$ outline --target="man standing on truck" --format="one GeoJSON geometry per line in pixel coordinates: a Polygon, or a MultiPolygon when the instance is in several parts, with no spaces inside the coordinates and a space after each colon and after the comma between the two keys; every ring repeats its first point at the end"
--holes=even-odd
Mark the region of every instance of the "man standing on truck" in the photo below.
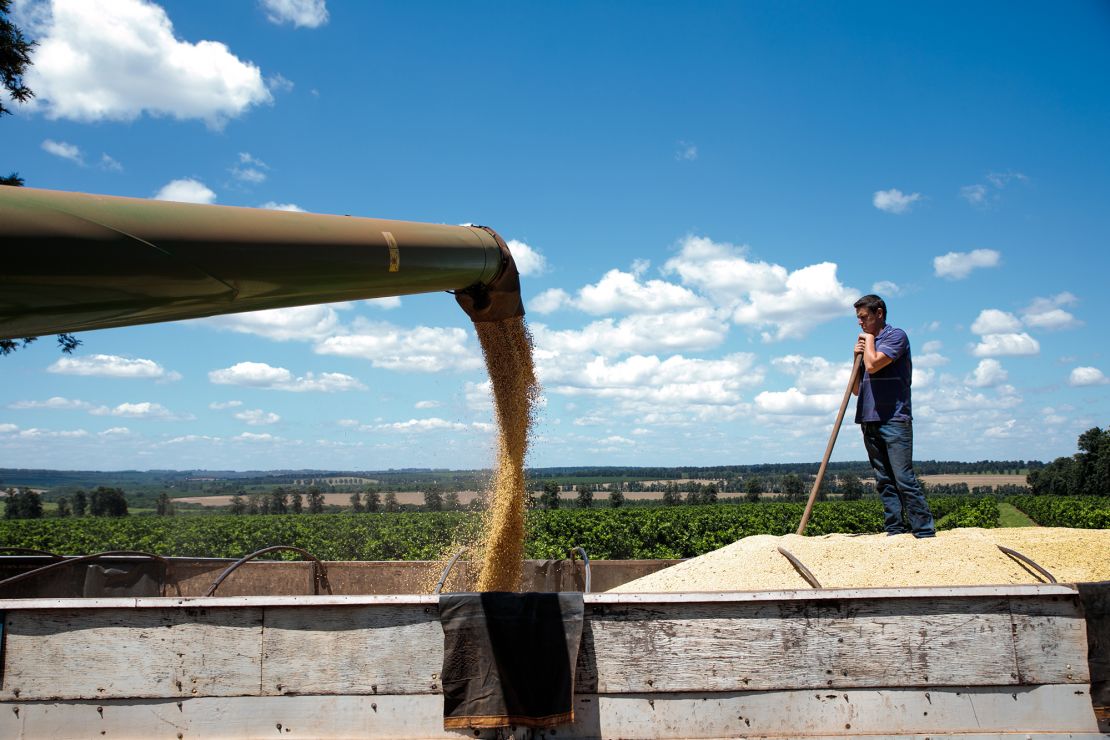
{"type": "Polygon", "coordinates": [[[858,396],[855,422],[861,425],[864,442],[875,477],[875,483],[884,507],[884,528],[888,536],[910,532],[917,538],[935,537],[934,520],[912,466],[913,440],[911,406],[912,363],[909,341],[905,332],[887,324],[887,307],[881,296],[869,294],[856,301],[854,306],[861,331],[855,344],[855,354],[862,354],[863,368],[861,379],[852,392],[858,396]]]}

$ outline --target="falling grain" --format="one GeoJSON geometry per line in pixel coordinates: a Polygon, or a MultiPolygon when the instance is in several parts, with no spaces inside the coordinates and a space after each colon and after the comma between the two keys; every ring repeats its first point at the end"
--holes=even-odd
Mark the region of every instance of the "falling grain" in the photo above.
{"type": "Polygon", "coordinates": [[[527,451],[534,406],[539,394],[532,358],[532,340],[523,317],[475,324],[491,383],[498,434],[497,462],[490,486],[489,504],[484,541],[481,545],[482,563],[476,587],[478,591],[514,591],[519,588],[523,561],[525,502],[524,460],[527,451]]]}

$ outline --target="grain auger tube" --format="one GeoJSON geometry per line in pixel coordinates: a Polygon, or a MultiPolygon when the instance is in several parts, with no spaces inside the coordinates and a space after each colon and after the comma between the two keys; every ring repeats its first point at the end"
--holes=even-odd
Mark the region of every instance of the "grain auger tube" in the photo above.
{"type": "Polygon", "coordinates": [[[0,339],[11,339],[303,305],[443,291],[452,292],[474,322],[496,321],[523,315],[518,272],[505,242],[489,228],[182,203],[0,186],[0,254],[4,263],[0,286],[0,339]]]}

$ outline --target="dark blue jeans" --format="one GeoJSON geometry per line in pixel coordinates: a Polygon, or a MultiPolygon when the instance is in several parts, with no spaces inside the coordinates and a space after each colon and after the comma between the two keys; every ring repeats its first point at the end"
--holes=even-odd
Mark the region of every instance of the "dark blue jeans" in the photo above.
{"type": "Polygon", "coordinates": [[[861,424],[865,444],[875,476],[876,488],[884,506],[884,529],[889,534],[901,534],[908,531],[918,538],[935,536],[934,520],[912,466],[913,435],[911,421],[891,421],[884,422],[865,422],[861,424]]]}

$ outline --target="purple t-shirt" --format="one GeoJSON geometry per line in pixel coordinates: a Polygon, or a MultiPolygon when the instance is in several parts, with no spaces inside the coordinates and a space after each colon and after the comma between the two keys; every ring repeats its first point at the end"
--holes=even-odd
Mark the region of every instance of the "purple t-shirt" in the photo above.
{"type": "Polygon", "coordinates": [[[911,397],[912,365],[909,341],[906,332],[886,324],[875,338],[875,349],[893,360],[887,366],[873,374],[863,371],[857,402],[855,423],[870,422],[884,422],[892,420],[911,420],[911,397]]]}

